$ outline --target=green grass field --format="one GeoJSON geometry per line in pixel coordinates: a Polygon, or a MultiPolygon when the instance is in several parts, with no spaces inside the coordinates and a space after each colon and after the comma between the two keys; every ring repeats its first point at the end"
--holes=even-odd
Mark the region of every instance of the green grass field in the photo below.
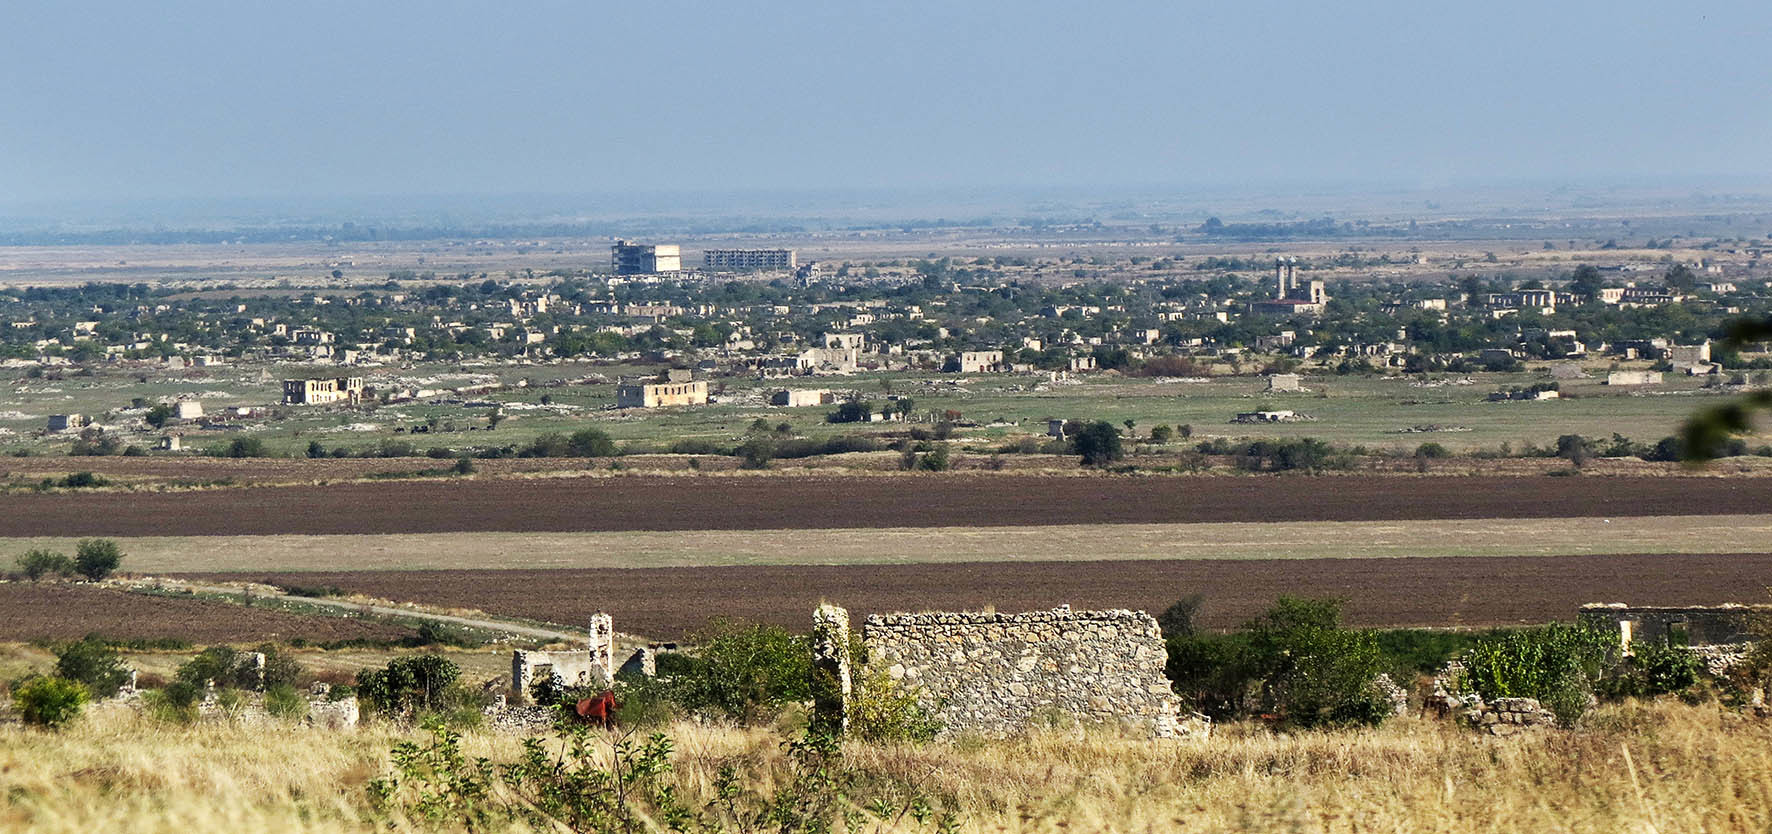
{"type": "MultiPolygon", "coordinates": [[[[1199,437],[1317,437],[1337,444],[1408,450],[1430,440],[1455,451],[1550,444],[1563,433],[1609,438],[1614,432],[1648,444],[1675,432],[1686,415],[1719,392],[1702,389],[1698,380],[1669,377],[1666,384],[1638,392],[1610,389],[1592,379],[1563,384],[1563,400],[1489,403],[1487,393],[1549,379],[1542,371],[1433,377],[1471,383],[1426,385],[1401,377],[1307,376],[1301,393],[1266,394],[1260,377],[1225,377],[1202,383],[1095,375],[1045,385],[1028,376],[877,373],[786,380],[716,379],[720,401],[704,407],[614,412],[612,384],[548,386],[549,381],[597,373],[609,378],[641,369],[565,364],[527,366],[425,366],[396,372],[367,369],[373,385],[390,372],[402,380],[427,379],[439,387],[464,384],[482,373],[512,386],[494,394],[397,404],[367,412],[328,408],[284,408],[279,419],[246,424],[244,434],[260,438],[276,454],[300,454],[313,439],[330,448],[365,449],[393,439],[411,442],[417,449],[524,444],[540,434],[596,426],[622,442],[660,448],[687,437],[728,444],[739,440],[755,419],[788,424],[799,435],[816,437],[848,433],[903,432],[903,424],[841,425],[824,422],[831,407],[777,408],[766,405],[767,392],[784,387],[825,388],[882,402],[888,392],[913,398],[919,413],[955,411],[980,427],[962,431],[961,438],[988,441],[1010,435],[1043,433],[1048,417],[1131,421],[1140,437],[1157,425],[1190,425],[1199,437]],[[1313,419],[1295,423],[1248,425],[1231,423],[1235,413],[1262,409],[1290,409],[1313,419]],[[434,422],[432,432],[396,435],[394,430],[434,422]],[[505,415],[496,430],[486,430],[494,402],[505,415]],[[1440,426],[1441,432],[1408,432],[1419,426],[1440,426]]],[[[64,453],[72,437],[34,438],[49,413],[103,415],[139,397],[150,402],[199,394],[209,414],[235,404],[273,405],[279,396],[278,379],[308,370],[277,366],[198,369],[168,375],[105,369],[89,377],[15,382],[0,403],[0,454],[29,448],[45,454],[64,453]]],[[[186,431],[187,450],[220,446],[233,433],[186,431]]],[[[143,435],[129,440],[149,448],[154,438],[143,435]]]]}

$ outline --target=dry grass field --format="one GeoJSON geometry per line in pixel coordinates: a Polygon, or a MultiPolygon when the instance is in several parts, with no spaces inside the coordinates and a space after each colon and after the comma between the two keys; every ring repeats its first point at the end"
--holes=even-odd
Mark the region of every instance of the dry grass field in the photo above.
{"type": "MultiPolygon", "coordinates": [[[[995,742],[936,743],[920,747],[847,744],[845,758],[875,778],[907,780],[964,808],[961,832],[1389,832],[1483,834],[1530,832],[1763,832],[1772,826],[1772,724],[1723,712],[1715,706],[1664,702],[1603,707],[1590,716],[1584,729],[1502,739],[1479,737],[1441,722],[1403,718],[1376,730],[1280,734],[1243,726],[1221,726],[1210,743],[1146,741],[1076,730],[1049,730],[995,742]]],[[[7,785],[0,830],[63,834],[109,831],[153,832],[230,831],[354,832],[426,830],[371,814],[364,785],[388,771],[388,747],[408,735],[382,724],[344,734],[296,728],[172,727],[112,711],[94,715],[61,733],[0,726],[0,771],[7,785]]],[[[677,747],[671,779],[693,805],[707,800],[720,765],[753,762],[765,780],[746,787],[767,792],[785,772],[780,734],[769,730],[680,723],[668,729],[677,747]]],[[[507,761],[517,756],[517,737],[481,731],[464,738],[464,753],[507,761]]]]}
{"type": "MultiPolygon", "coordinates": [[[[991,562],[1588,555],[1613,553],[1684,554],[1752,552],[1772,541],[1772,514],[1525,519],[1445,519],[1428,522],[1385,521],[1163,524],[1047,525],[1007,527],[901,527],[862,529],[428,533],[348,535],[151,536],[117,538],[128,557],[127,571],[138,573],[238,573],[249,579],[256,572],[500,569],[701,567],[759,565],[851,565],[991,562]]],[[[0,538],[0,554],[20,553],[36,547],[72,553],[76,539],[66,537],[0,538]]]]}

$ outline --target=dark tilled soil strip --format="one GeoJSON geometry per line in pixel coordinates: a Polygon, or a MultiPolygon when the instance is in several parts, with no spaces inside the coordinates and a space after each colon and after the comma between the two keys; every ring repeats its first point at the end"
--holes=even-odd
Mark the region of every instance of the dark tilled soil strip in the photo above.
{"type": "Polygon", "coordinates": [[[934,475],[923,477],[673,477],[567,478],[435,482],[358,483],[307,487],[259,487],[171,493],[12,494],[0,497],[0,536],[326,534],[482,531],[573,531],[1045,525],[1050,524],[1571,517],[1756,513],[1772,511],[1772,478],[1285,476],[1239,477],[1049,477],[1003,475],[934,475]]]}
{"type": "Polygon", "coordinates": [[[872,566],[821,566],[303,573],[283,575],[290,583],[334,585],[380,597],[478,609],[566,624],[582,623],[596,610],[609,611],[621,631],[670,638],[702,627],[710,617],[728,615],[804,629],[816,602],[828,600],[847,606],[857,618],[873,612],[994,608],[1006,611],[1034,610],[1068,603],[1076,607],[1144,609],[1156,613],[1187,594],[1204,595],[1203,624],[1209,627],[1231,627],[1259,613],[1279,595],[1333,596],[1347,599],[1347,620],[1359,626],[1482,626],[1569,620],[1583,602],[1616,601],[1638,604],[1769,603],[1767,585],[1772,582],[1772,553],[1716,555],[1622,555],[1357,559],[984,563],[872,566]]]}
{"type": "Polygon", "coordinates": [[[114,639],[176,638],[198,643],[234,643],[301,638],[319,642],[349,639],[395,639],[412,635],[411,629],[344,617],[310,616],[250,608],[225,602],[138,594],[114,589],[56,583],[0,583],[0,640],[14,641],[79,639],[92,633],[114,639]]]}

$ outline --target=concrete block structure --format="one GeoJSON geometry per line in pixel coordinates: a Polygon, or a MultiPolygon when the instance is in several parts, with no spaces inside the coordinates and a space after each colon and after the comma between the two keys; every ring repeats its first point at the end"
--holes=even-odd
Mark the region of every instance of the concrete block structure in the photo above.
{"type": "Polygon", "coordinates": [[[356,404],[362,400],[365,385],[363,376],[319,379],[287,379],[283,381],[283,405],[318,405],[340,403],[356,404]]]}
{"type": "Polygon", "coordinates": [[[632,243],[625,240],[618,240],[611,248],[611,268],[617,274],[650,274],[682,271],[679,245],[645,244],[632,243]]]}
{"type": "Polygon", "coordinates": [[[1267,377],[1267,392],[1296,392],[1301,390],[1301,377],[1297,374],[1272,374],[1267,377]]]}
{"type": "Polygon", "coordinates": [[[991,373],[1003,370],[1004,366],[1004,360],[1002,351],[969,351],[960,353],[958,361],[960,373],[991,373]]]}
{"type": "Polygon", "coordinates": [[[1626,370],[1609,372],[1606,382],[1608,386],[1655,385],[1663,383],[1663,376],[1661,372],[1653,371],[1626,370]]]}
{"type": "Polygon", "coordinates": [[[708,401],[708,383],[704,380],[694,380],[674,374],[655,381],[625,382],[616,387],[616,405],[620,408],[655,408],[659,407],[705,405],[708,401]]]}
{"type": "Polygon", "coordinates": [[[770,404],[774,406],[789,407],[801,407],[827,405],[832,404],[835,400],[835,395],[829,389],[783,389],[774,392],[770,399],[770,404]]]}

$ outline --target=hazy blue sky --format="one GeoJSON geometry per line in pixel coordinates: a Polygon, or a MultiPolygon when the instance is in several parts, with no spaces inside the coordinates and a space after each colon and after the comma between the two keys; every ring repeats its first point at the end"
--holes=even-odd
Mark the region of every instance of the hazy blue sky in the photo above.
{"type": "Polygon", "coordinates": [[[0,200],[429,193],[589,192],[637,188],[843,187],[1364,181],[1427,186],[1499,178],[1595,178],[1772,173],[1772,5],[1764,2],[1246,2],[657,2],[114,2],[7,0],[0,8],[0,200]]]}

